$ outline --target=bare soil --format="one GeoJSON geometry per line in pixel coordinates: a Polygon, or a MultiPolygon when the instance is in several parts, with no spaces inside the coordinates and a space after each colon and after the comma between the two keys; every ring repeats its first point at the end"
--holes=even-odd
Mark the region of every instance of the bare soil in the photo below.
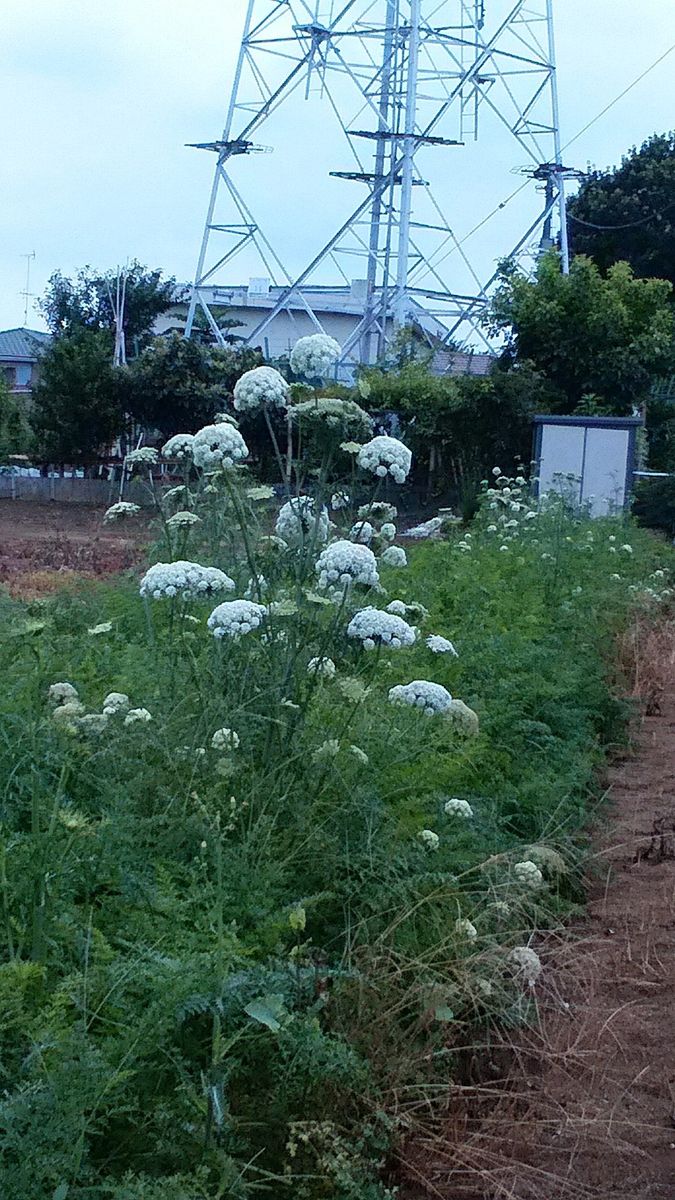
{"type": "Polygon", "coordinates": [[[13,594],[28,599],[47,594],[84,578],[100,578],[129,568],[142,559],[149,537],[147,516],[141,515],[120,526],[103,526],[104,508],[54,502],[48,505],[14,500],[0,500],[0,584],[13,594]]]}
{"type": "Polygon", "coordinates": [[[595,865],[586,914],[565,938],[541,946],[545,970],[536,987],[539,1023],[533,1030],[512,1032],[508,1047],[509,1070],[499,1079],[500,1051],[488,1052],[479,1085],[453,1088],[452,1112],[440,1136],[437,1128],[413,1142],[404,1165],[409,1183],[402,1188],[401,1200],[620,1200],[675,1200],[675,665],[675,635],[671,626],[652,632],[648,670],[637,660],[635,678],[641,673],[647,713],[637,729],[633,755],[613,765],[608,775],[609,803],[595,837],[595,865]]]}

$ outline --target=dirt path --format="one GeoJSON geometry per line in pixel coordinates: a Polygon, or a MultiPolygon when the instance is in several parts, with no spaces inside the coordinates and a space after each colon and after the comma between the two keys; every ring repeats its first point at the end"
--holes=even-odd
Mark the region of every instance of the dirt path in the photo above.
{"type": "Polygon", "coordinates": [[[412,1157],[411,1184],[405,1200],[432,1197],[442,1200],[580,1200],[675,1200],[675,673],[672,630],[661,650],[660,672],[665,685],[657,715],[646,716],[636,734],[635,754],[612,767],[609,776],[610,798],[596,837],[597,871],[586,914],[568,938],[544,951],[545,973],[538,985],[540,1028],[530,1034],[518,1030],[514,1066],[504,1089],[479,1087],[447,1131],[448,1145],[440,1155],[438,1137],[412,1157]]]}

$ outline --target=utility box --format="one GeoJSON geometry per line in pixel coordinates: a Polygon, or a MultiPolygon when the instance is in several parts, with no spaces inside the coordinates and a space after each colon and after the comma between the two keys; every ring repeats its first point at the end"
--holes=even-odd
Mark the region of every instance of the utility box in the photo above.
{"type": "Polygon", "coordinates": [[[641,417],[604,417],[537,415],[535,419],[534,454],[537,491],[540,497],[550,493],[562,494],[581,505],[587,505],[593,517],[610,515],[622,511],[630,502],[636,463],[636,435],[643,422],[641,417]]]}

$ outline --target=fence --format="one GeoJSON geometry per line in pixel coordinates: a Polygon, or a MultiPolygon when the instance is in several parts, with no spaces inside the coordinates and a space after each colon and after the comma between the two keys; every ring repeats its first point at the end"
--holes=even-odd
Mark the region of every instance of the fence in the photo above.
{"type": "MultiPolygon", "coordinates": [[[[119,489],[119,480],[106,480],[71,477],[37,477],[9,474],[0,476],[0,499],[26,500],[47,504],[54,502],[109,506],[118,499],[119,489]]],[[[124,499],[147,507],[151,502],[148,492],[144,486],[132,481],[126,484],[124,491],[124,499]]]]}

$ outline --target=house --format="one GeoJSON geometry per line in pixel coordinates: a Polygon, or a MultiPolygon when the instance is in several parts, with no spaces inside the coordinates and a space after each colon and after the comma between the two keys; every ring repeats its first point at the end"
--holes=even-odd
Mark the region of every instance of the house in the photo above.
{"type": "MultiPolygon", "coordinates": [[[[325,332],[344,346],[354,345],[355,356],[360,350],[364,360],[373,361],[375,350],[374,341],[365,347],[357,331],[363,317],[367,284],[365,280],[356,279],[343,286],[304,286],[301,293],[294,295],[253,341],[261,350],[266,360],[273,361],[287,357],[296,341],[301,337],[317,332],[316,325],[307,311],[308,304],[325,332]]],[[[263,278],[251,278],[248,284],[223,287],[202,287],[201,292],[212,310],[221,313],[232,325],[231,333],[247,341],[275,306],[284,289],[263,278]]],[[[445,344],[446,326],[414,300],[411,306],[412,324],[434,353],[431,368],[437,374],[486,374],[492,361],[492,355],[450,350],[445,344]]],[[[157,335],[184,331],[188,307],[184,298],[186,288],[178,289],[180,300],[156,320],[154,330],[157,335]]]]}
{"type": "Polygon", "coordinates": [[[37,379],[39,359],[50,340],[50,336],[44,332],[22,328],[0,331],[0,374],[9,385],[11,393],[17,396],[28,396],[37,379]]]}

